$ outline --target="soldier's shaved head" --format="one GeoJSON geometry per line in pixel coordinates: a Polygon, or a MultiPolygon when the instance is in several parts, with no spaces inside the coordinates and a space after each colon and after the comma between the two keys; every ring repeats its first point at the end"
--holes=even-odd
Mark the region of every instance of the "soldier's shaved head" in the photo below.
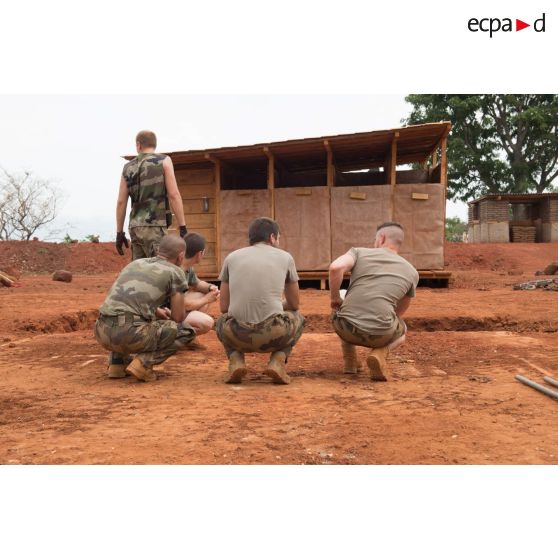
{"type": "Polygon", "coordinates": [[[398,252],[402,245],[404,240],[404,232],[402,227],[399,223],[393,222],[387,222],[378,226],[376,236],[375,247],[387,247],[393,249],[398,252]]]}
{"type": "Polygon", "coordinates": [[[180,254],[184,254],[186,249],[186,243],[181,237],[177,235],[169,234],[164,237],[161,241],[159,246],[159,250],[158,255],[167,259],[173,262],[180,254]]]}
{"type": "Polygon", "coordinates": [[[157,144],[157,139],[155,133],[149,130],[143,130],[137,133],[136,139],[136,143],[139,144],[142,149],[147,148],[156,148],[157,144]]]}

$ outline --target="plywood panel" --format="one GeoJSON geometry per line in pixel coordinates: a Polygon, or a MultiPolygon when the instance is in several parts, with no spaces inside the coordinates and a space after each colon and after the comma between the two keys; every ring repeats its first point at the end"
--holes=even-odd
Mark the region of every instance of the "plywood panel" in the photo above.
{"type": "Polygon", "coordinates": [[[281,232],[280,246],[292,254],[299,270],[327,270],[331,261],[330,244],[331,229],[330,225],[329,192],[328,187],[313,187],[309,188],[284,188],[275,190],[275,219],[279,224],[281,232]]]}
{"type": "Polygon", "coordinates": [[[221,241],[221,263],[230,252],[248,245],[248,225],[257,217],[270,217],[270,190],[256,189],[258,190],[229,190],[220,192],[220,213],[221,241]]]}
{"type": "Polygon", "coordinates": [[[377,228],[378,225],[389,220],[390,216],[390,185],[378,185],[376,186],[366,186],[339,188],[332,188],[332,260],[348,251],[352,247],[373,247],[377,228]]]}
{"type": "Polygon", "coordinates": [[[405,240],[400,254],[407,259],[418,269],[442,269],[444,264],[443,248],[444,236],[444,212],[445,208],[444,189],[440,184],[407,184],[395,186],[395,199],[394,220],[404,226],[405,240]],[[427,194],[429,199],[413,199],[413,193],[427,194]]]}

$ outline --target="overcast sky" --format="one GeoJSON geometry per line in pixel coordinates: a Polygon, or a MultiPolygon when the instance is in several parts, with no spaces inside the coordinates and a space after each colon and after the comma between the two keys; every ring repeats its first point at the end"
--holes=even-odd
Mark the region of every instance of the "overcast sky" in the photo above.
{"type": "MultiPolygon", "coordinates": [[[[31,170],[42,178],[54,180],[65,191],[66,199],[59,217],[53,227],[59,231],[53,238],[60,239],[67,233],[74,238],[82,239],[89,234],[99,234],[102,240],[113,240],[115,235],[114,210],[120,175],[124,161],[120,155],[135,153],[134,135],[141,129],[152,129],[158,136],[158,151],[168,151],[211,148],[398,127],[410,111],[402,95],[278,95],[274,96],[194,95],[135,96],[122,95],[67,96],[4,95],[0,97],[0,166],[12,172],[31,170]]],[[[466,204],[448,203],[448,216],[457,215],[466,220],[466,204]]],[[[39,238],[47,237],[47,231],[43,231],[39,238]]]]}

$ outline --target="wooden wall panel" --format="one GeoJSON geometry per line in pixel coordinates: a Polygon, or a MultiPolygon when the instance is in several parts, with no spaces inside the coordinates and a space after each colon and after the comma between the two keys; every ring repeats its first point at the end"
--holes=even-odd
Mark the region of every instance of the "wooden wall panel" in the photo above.
{"type": "Polygon", "coordinates": [[[395,186],[395,197],[394,220],[404,226],[405,240],[400,254],[411,262],[417,269],[428,270],[443,269],[444,263],[443,243],[444,233],[444,213],[445,209],[444,188],[439,184],[405,184],[395,186]],[[427,195],[429,199],[413,199],[413,194],[419,194],[418,198],[427,195]]]}
{"type": "Polygon", "coordinates": [[[205,237],[207,243],[205,256],[198,268],[198,272],[204,273],[217,273],[218,267],[215,251],[216,235],[216,187],[214,181],[214,168],[206,169],[180,169],[175,171],[179,189],[183,202],[185,221],[189,232],[195,232],[205,237]]]}
{"type": "Polygon", "coordinates": [[[281,231],[280,246],[293,255],[297,268],[302,271],[307,270],[327,270],[331,261],[330,242],[331,229],[330,224],[329,191],[328,187],[311,187],[307,188],[284,188],[275,190],[275,219],[278,223],[281,231]]]}
{"type": "Polygon", "coordinates": [[[179,169],[175,170],[175,174],[178,184],[188,185],[193,184],[201,185],[206,184],[214,184],[214,168],[208,168],[206,169],[179,169]]]}
{"type": "Polygon", "coordinates": [[[378,225],[390,219],[390,185],[378,185],[376,186],[367,186],[336,188],[332,188],[332,260],[347,252],[352,247],[373,247],[376,233],[376,229],[378,225]]]}
{"type": "Polygon", "coordinates": [[[220,192],[221,246],[221,263],[230,252],[249,245],[248,238],[248,225],[257,217],[270,217],[270,203],[271,195],[269,190],[258,189],[256,190],[225,190],[220,192]]]}

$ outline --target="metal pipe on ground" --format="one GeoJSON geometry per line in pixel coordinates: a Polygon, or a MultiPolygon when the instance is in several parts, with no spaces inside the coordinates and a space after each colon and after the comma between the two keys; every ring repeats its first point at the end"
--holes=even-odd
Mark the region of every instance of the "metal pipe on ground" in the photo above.
{"type": "Polygon", "coordinates": [[[545,376],[544,375],[543,380],[553,386],[558,387],[558,380],[555,379],[549,376],[545,376]]]}
{"type": "Polygon", "coordinates": [[[558,392],[552,390],[525,377],[520,375],[515,375],[515,379],[528,386],[544,394],[554,398],[558,400],[558,392]]]}

